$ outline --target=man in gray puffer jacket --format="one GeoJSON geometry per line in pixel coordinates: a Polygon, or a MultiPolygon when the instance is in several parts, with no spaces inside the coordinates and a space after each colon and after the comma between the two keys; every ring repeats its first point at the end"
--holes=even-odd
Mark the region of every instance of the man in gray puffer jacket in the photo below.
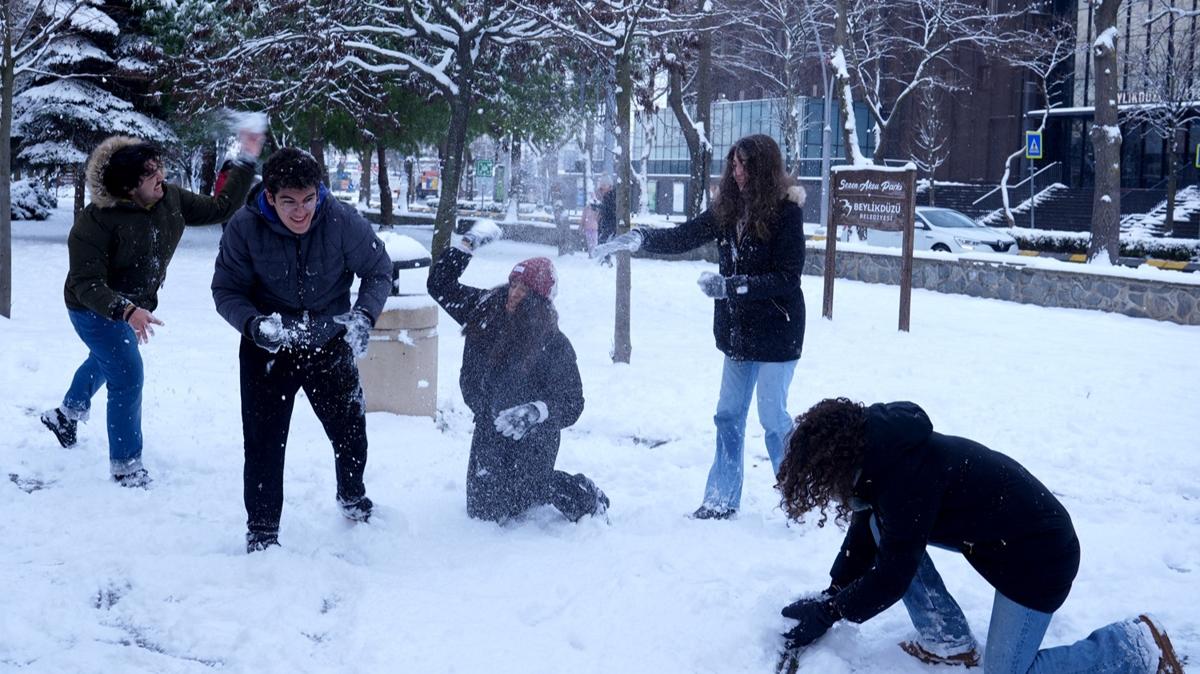
{"type": "Polygon", "coordinates": [[[240,377],[245,458],[244,495],[248,518],[247,552],[277,545],[283,498],[283,476],[285,448],[296,392],[303,388],[334,447],[337,480],[337,500],[344,516],[354,521],[368,521],[374,504],[366,496],[363,475],[367,454],[364,405],[356,359],[365,353],[371,328],[382,310],[392,284],[392,266],[383,243],[357,211],[331,197],[321,181],[322,169],[311,155],[291,147],[274,152],[264,167],[263,183],[225,227],[211,288],[218,312],[243,335],[240,350],[240,377]],[[351,308],[350,287],[355,274],[362,278],[356,303],[351,308]]]}

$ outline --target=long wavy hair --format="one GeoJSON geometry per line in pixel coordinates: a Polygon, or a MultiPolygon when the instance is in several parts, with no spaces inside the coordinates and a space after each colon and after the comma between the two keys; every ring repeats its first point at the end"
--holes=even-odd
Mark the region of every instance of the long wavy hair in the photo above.
{"type": "Polygon", "coordinates": [[[533,359],[545,346],[549,335],[558,330],[558,314],[551,301],[530,290],[511,315],[506,310],[509,284],[503,284],[492,289],[466,321],[462,331],[464,335],[489,335],[493,340],[489,347],[488,366],[496,371],[505,370],[527,371],[533,359]]]}
{"type": "Polygon", "coordinates": [[[776,488],[781,494],[780,506],[790,519],[803,524],[805,515],[814,510],[821,510],[817,526],[822,528],[828,520],[827,510],[832,506],[835,511],[835,523],[848,524],[851,513],[850,499],[862,462],[866,445],[866,409],[863,404],[844,398],[824,399],[798,417],[788,441],[787,452],[778,472],[776,488]]]}
{"type": "Polygon", "coordinates": [[[724,170],[713,207],[720,227],[735,234],[739,221],[745,216],[748,227],[760,240],[767,241],[772,237],[778,216],[781,201],[785,199],[792,182],[785,169],[780,148],[770,136],[755,134],[740,139],[730,148],[726,156],[724,170]],[[746,173],[746,185],[744,190],[738,187],[733,175],[733,162],[735,155],[742,163],[746,173]]]}

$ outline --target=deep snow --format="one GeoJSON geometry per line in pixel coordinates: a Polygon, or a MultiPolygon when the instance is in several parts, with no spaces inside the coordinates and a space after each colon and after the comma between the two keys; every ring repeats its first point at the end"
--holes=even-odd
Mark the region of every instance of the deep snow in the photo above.
{"type": "MultiPolygon", "coordinates": [[[[777,610],[798,594],[823,588],[842,534],[834,527],[788,526],[778,508],[754,410],[748,425],[747,479],[742,511],[734,522],[698,522],[684,516],[698,505],[713,450],[712,416],[722,362],[711,337],[711,305],[694,284],[705,263],[634,261],[633,364],[610,363],[614,271],[578,257],[560,259],[560,321],[578,352],[588,406],[579,422],[565,433],[558,466],[590,475],[612,498],[611,520],[567,524],[549,510],[504,528],[465,517],[464,476],[471,421],[456,385],[463,340],[447,315],[440,318],[439,420],[370,414],[367,487],[380,510],[369,526],[346,523],[335,508],[331,449],[306,401],[298,403],[289,444],[280,550],[244,554],[236,332],[216,315],[208,288],[220,228],[189,229],[172,264],[156,315],[166,323],[142,352],[146,363],[145,462],[156,481],[151,491],[119,489],[108,480],[102,390],[77,448],[63,451],[30,411],[57,405],[85,351],[67,322],[62,296],[69,214],[60,210],[48,223],[14,222],[15,318],[0,321],[0,479],[0,528],[0,669],[25,672],[575,672],[772,672],[777,634],[788,626],[777,610]]],[[[1182,653],[1200,654],[1200,445],[1197,435],[1200,329],[1094,312],[1049,309],[914,290],[911,334],[896,332],[898,288],[837,281],[834,321],[820,319],[821,278],[804,277],[809,313],[806,348],[790,393],[793,412],[834,394],[868,401],[910,399],[926,407],[939,431],[970,436],[1019,459],[1058,494],[1073,515],[1083,546],[1082,567],[1072,595],[1050,625],[1047,646],[1075,641],[1102,624],[1147,610],[1158,613],[1182,653]]],[[[895,647],[911,628],[899,604],[863,626],[840,624],[801,660],[805,672],[932,672],[895,647]]],[[[981,640],[985,637],[993,591],[959,558],[935,549],[931,554],[981,640]]],[[[482,249],[464,279],[480,287],[499,284],[516,261],[551,249],[502,241],[482,249]]]]}

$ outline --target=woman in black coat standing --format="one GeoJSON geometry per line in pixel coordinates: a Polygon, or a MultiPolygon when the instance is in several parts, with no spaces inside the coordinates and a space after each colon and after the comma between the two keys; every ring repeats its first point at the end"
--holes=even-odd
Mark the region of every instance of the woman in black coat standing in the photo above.
{"type": "Polygon", "coordinates": [[[592,257],[601,258],[619,250],[679,254],[715,241],[719,256],[719,274],[703,272],[698,281],[702,292],[714,299],[714,337],[725,357],[716,416],[716,454],[708,479],[702,505],[692,515],[698,519],[727,519],[739,509],[743,481],[745,424],[752,395],[756,392],[759,418],[764,428],[766,447],[775,475],[783,458],[785,439],[791,428],[791,417],[787,409],[787,393],[802,350],[805,326],[805,307],[801,284],[805,250],[802,207],[805,193],[790,183],[778,145],[767,135],[752,135],[737,141],[729,151],[714,206],[693,219],[671,229],[635,229],[593,249],[592,257]]]}
{"type": "Polygon", "coordinates": [[[962,611],[947,591],[925,548],[932,545],[957,552],[996,590],[983,661],[986,674],[1069,673],[1089,672],[1182,674],[1182,667],[1162,626],[1149,615],[1106,625],[1075,644],[1039,649],[1052,615],[1066,600],[1079,566],[1080,548],[1069,514],[1051,491],[1016,461],[969,439],[936,433],[923,409],[909,401],[869,406],[840,398],[823,400],[799,417],[778,477],[781,505],[790,518],[802,523],[806,514],[820,509],[819,527],[827,521],[826,509],[832,507],[839,523],[849,522],[849,530],[831,571],[831,586],[820,595],[802,599],[783,609],[783,615],[799,623],[785,635],[791,654],[816,640],[840,619],[862,623],[902,600],[919,637],[899,644],[907,653],[927,663],[975,666],[981,658],[962,611]]]}
{"type": "Polygon", "coordinates": [[[610,501],[588,477],[554,470],[562,430],[576,422],[584,407],[581,381],[572,344],[559,329],[553,301],[558,281],[551,260],[540,256],[518,263],[510,273],[508,283],[489,290],[465,286],[458,281],[477,247],[498,237],[500,229],[491,223],[478,224],[439,258],[428,278],[428,292],[463,329],[465,340],[460,386],[465,401],[474,414],[476,425],[472,440],[467,479],[467,511],[472,518],[501,521],[514,517],[537,505],[552,504],[570,521],[605,512],[610,501]]]}

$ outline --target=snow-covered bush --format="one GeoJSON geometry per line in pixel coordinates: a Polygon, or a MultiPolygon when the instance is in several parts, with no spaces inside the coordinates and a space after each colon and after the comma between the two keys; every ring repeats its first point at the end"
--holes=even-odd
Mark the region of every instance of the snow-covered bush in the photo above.
{"type": "MultiPolygon", "coordinates": [[[[1004,230],[1017,239],[1020,250],[1054,253],[1077,254],[1087,254],[1091,233],[1012,228],[1004,230]]],[[[1200,260],[1200,241],[1177,239],[1131,238],[1122,236],[1121,242],[1120,256],[1179,261],[1200,260]]]]}
{"type": "Polygon", "coordinates": [[[11,216],[13,220],[46,220],[57,206],[57,197],[39,183],[29,180],[21,180],[11,183],[11,216]]]}

